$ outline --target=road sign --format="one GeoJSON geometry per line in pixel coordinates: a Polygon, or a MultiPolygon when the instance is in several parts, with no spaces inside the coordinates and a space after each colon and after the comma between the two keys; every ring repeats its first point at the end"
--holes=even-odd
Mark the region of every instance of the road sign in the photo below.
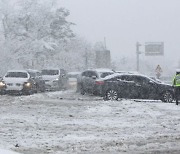
{"type": "Polygon", "coordinates": [[[145,55],[148,56],[157,56],[159,55],[163,56],[164,54],[164,43],[162,42],[149,42],[145,43],[145,55]]]}

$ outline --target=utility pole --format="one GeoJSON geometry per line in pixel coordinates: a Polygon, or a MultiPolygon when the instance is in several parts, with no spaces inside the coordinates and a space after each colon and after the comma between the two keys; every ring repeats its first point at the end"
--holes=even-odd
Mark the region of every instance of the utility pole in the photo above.
{"type": "Polygon", "coordinates": [[[88,69],[88,55],[87,48],[85,48],[85,68],[88,69]]]}
{"type": "Polygon", "coordinates": [[[139,56],[141,53],[139,50],[139,48],[141,45],[138,41],[136,44],[136,50],[137,64],[137,72],[139,72],[139,56]]]}

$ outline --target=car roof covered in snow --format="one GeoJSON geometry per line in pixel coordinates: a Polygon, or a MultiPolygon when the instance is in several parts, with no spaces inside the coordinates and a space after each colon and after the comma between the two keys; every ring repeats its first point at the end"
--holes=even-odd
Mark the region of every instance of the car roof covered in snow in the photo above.
{"type": "Polygon", "coordinates": [[[115,73],[110,75],[109,75],[104,78],[103,79],[103,80],[107,80],[118,76],[128,75],[129,76],[139,76],[149,78],[151,80],[155,81],[155,80],[143,74],[137,73],[131,73],[133,74],[129,73],[115,73]]]}
{"type": "Polygon", "coordinates": [[[27,72],[41,72],[41,71],[33,69],[27,69],[27,72]]]}
{"type": "Polygon", "coordinates": [[[93,70],[95,70],[95,71],[103,73],[104,72],[115,72],[111,69],[105,68],[98,68],[93,70]]]}
{"type": "Polygon", "coordinates": [[[52,67],[48,68],[44,68],[40,70],[60,70],[60,68],[53,67],[55,68],[52,67]]]}
{"type": "Polygon", "coordinates": [[[9,70],[6,72],[21,72],[28,73],[28,71],[24,70],[9,70]]]}
{"type": "Polygon", "coordinates": [[[116,72],[111,69],[105,68],[98,68],[94,69],[88,69],[82,72],[89,71],[95,71],[99,73],[113,72],[112,73],[116,72]]]}
{"type": "Polygon", "coordinates": [[[120,70],[122,71],[114,71],[117,73],[122,73],[135,74],[140,74],[136,71],[126,71],[120,70]]]}

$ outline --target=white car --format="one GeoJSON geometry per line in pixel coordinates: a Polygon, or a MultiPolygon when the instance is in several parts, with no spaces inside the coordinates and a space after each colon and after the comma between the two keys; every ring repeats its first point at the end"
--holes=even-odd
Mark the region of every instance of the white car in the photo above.
{"type": "Polygon", "coordinates": [[[47,90],[56,90],[65,89],[67,86],[67,82],[68,80],[66,72],[64,69],[44,69],[41,71],[42,77],[42,78],[45,82],[46,91],[47,90]]]}
{"type": "Polygon", "coordinates": [[[3,87],[6,93],[12,93],[27,94],[31,94],[35,92],[36,90],[35,84],[34,80],[30,78],[30,76],[28,72],[24,70],[10,70],[12,71],[8,71],[5,75],[0,83],[1,86],[0,87],[3,87]]]}

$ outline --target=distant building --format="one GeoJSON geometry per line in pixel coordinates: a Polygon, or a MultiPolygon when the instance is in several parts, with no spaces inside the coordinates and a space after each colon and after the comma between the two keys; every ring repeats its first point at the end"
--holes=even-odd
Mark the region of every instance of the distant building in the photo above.
{"type": "Polygon", "coordinates": [[[96,67],[99,68],[111,68],[111,59],[110,50],[102,50],[100,51],[96,51],[96,67]]]}

